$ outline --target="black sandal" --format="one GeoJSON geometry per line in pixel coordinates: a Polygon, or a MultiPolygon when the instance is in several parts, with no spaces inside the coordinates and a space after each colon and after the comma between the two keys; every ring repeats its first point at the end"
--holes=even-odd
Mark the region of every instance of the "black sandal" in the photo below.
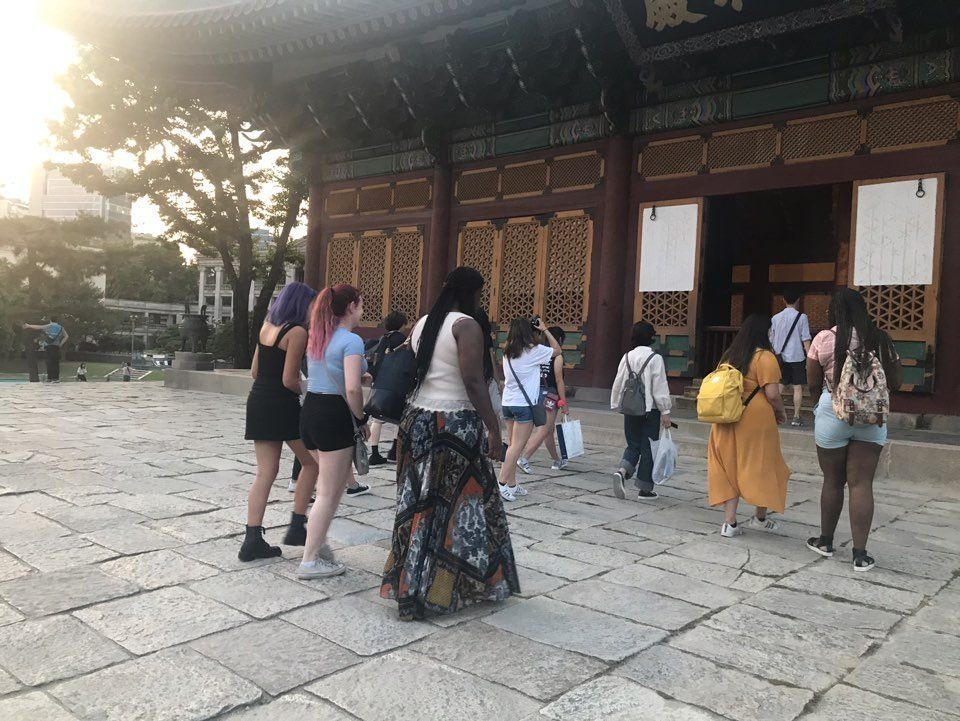
{"type": "Polygon", "coordinates": [[[853,566],[855,572],[863,572],[868,571],[875,566],[875,559],[868,555],[865,549],[861,550],[854,549],[853,554],[853,566]]]}
{"type": "Polygon", "coordinates": [[[811,550],[825,557],[832,557],[834,554],[834,548],[832,544],[832,539],[826,538],[823,536],[809,538],[806,545],[811,550]]]}

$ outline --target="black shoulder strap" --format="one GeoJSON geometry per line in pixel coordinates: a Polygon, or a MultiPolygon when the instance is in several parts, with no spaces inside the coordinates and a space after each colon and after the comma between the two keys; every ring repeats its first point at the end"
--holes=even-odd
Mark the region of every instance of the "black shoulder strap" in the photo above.
{"type": "Polygon", "coordinates": [[[509,358],[507,358],[507,362],[512,374],[514,377],[528,406],[533,410],[533,404],[523,385],[515,371],[509,358]]]}
{"type": "Polygon", "coordinates": [[[278,347],[283,337],[293,328],[298,325],[294,323],[286,323],[281,329],[272,345],[274,347],[278,347]]]}
{"type": "Polygon", "coordinates": [[[779,352],[780,355],[782,355],[799,321],[802,314],[798,310],[798,313],[785,339],[779,352]]]}

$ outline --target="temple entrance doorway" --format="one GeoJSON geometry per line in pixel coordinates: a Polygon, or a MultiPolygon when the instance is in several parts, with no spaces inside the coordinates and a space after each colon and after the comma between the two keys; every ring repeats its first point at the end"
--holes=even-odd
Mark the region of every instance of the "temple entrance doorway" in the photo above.
{"type": "Polygon", "coordinates": [[[784,308],[783,293],[791,289],[801,292],[801,308],[810,318],[811,332],[816,332],[826,326],[829,299],[838,282],[846,283],[846,258],[849,241],[851,185],[847,183],[706,197],[704,237],[699,310],[698,376],[713,369],[745,317],[752,313],[775,314],[784,308]]]}

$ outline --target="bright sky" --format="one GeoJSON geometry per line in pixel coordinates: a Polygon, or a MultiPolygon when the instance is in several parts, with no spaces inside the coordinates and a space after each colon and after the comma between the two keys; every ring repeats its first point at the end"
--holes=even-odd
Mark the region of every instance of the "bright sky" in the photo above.
{"type": "MultiPolygon", "coordinates": [[[[29,201],[30,179],[33,167],[50,158],[51,151],[46,120],[58,116],[67,99],[54,80],[69,66],[74,56],[74,42],[70,36],[41,22],[38,16],[38,0],[0,0],[0,69],[3,73],[2,97],[5,106],[0,114],[0,194],[29,201]]],[[[153,206],[148,201],[140,200],[133,205],[134,232],[161,233],[163,226],[153,206]]]]}

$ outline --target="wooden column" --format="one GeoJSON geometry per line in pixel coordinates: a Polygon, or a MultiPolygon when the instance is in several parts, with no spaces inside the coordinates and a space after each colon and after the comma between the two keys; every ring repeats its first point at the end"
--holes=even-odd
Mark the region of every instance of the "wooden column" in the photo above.
{"type": "Polygon", "coordinates": [[[326,250],[322,235],[321,218],[323,210],[323,187],[321,183],[311,182],[309,188],[307,238],[305,253],[304,282],[318,291],[325,283],[326,250]]]}
{"type": "Polygon", "coordinates": [[[612,383],[622,354],[621,339],[624,334],[624,322],[629,322],[631,318],[624,318],[624,286],[633,283],[632,274],[627,273],[627,255],[630,183],[632,168],[632,143],[628,137],[619,136],[611,139],[606,153],[605,189],[598,273],[599,279],[595,295],[591,295],[590,312],[591,320],[587,344],[587,361],[592,369],[592,385],[596,387],[609,387],[612,383]]]}
{"type": "Polygon", "coordinates": [[[425,313],[432,305],[439,293],[445,278],[450,269],[449,250],[451,246],[450,229],[450,212],[452,173],[449,165],[437,163],[434,170],[432,196],[432,207],[429,227],[426,239],[425,268],[423,275],[423,291],[421,295],[421,313],[425,313]]]}

